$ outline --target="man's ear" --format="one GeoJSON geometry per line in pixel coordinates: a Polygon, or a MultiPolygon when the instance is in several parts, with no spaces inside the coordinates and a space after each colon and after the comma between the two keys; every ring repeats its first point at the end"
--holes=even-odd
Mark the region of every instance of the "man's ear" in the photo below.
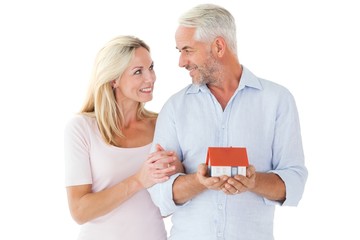
{"type": "Polygon", "coordinates": [[[225,52],[226,47],[226,43],[224,39],[221,37],[217,37],[214,41],[213,45],[216,55],[219,57],[223,56],[225,52]]]}

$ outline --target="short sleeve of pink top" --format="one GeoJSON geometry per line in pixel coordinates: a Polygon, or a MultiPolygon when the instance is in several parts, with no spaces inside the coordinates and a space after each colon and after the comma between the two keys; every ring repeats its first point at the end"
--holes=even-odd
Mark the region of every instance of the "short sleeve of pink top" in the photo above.
{"type": "MultiPolygon", "coordinates": [[[[65,170],[65,182],[66,186],[70,186],[88,184],[92,184],[92,188],[95,193],[110,187],[132,175],[139,169],[141,165],[146,159],[150,151],[151,144],[145,146],[133,148],[122,148],[106,145],[100,135],[95,118],[79,115],[69,121],[65,128],[64,140],[65,170]]],[[[78,240],[116,240],[121,239],[128,240],[157,240],[166,239],[166,233],[164,223],[158,208],[154,205],[147,190],[145,189],[136,194],[111,212],[107,214],[82,225],[80,231],[78,240]]]]}

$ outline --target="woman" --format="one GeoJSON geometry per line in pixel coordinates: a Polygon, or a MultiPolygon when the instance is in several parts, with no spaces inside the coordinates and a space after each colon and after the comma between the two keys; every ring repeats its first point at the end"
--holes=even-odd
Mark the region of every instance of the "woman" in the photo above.
{"type": "MultiPolygon", "coordinates": [[[[166,239],[166,233],[163,220],[158,209],[153,203],[147,189],[156,183],[164,182],[173,174],[183,170],[181,164],[173,152],[166,152],[160,156],[156,154],[148,157],[153,137],[157,114],[144,109],[144,103],[152,100],[153,87],[156,78],[148,45],[138,38],[127,36],[120,36],[110,41],[101,49],[96,58],[90,88],[84,105],[79,115],[70,120],[65,129],[65,150],[66,182],[69,208],[72,216],[77,223],[82,224],[78,239],[84,240],[95,239],[109,240],[116,239],[142,239],[155,240],[166,239]]],[[[158,150],[164,150],[158,145],[158,150]]]]}

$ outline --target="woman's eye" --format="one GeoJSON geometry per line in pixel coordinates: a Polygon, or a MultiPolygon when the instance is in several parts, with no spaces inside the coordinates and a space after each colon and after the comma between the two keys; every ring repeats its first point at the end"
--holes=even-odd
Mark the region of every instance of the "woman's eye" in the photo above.
{"type": "Polygon", "coordinates": [[[137,75],[141,74],[141,70],[138,70],[134,72],[134,75],[137,75]]]}
{"type": "Polygon", "coordinates": [[[148,68],[151,70],[155,69],[154,68],[154,65],[152,65],[148,68]]]}

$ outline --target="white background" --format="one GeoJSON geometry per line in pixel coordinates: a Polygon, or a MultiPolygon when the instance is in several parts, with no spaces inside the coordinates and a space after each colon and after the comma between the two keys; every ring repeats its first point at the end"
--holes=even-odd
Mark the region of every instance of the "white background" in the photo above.
{"type": "MultiPolygon", "coordinates": [[[[135,35],[145,40],[151,47],[157,78],[154,100],[146,106],[150,109],[158,112],[168,97],[191,82],[187,72],[177,66],[179,53],[175,50],[174,34],[179,15],[189,8],[204,1],[197,0],[185,1],[148,1],[144,0],[130,1],[80,1],[72,0],[52,1],[0,0],[0,160],[0,239],[75,239],[78,227],[69,215],[63,179],[63,130],[65,122],[80,108],[85,94],[95,54],[110,39],[120,34],[135,35]]],[[[359,193],[359,129],[359,87],[360,39],[359,34],[360,10],[355,1],[346,0],[260,1],[239,1],[213,0],[231,11],[236,18],[238,31],[238,45],[240,62],[257,75],[284,85],[294,94],[299,111],[307,166],[309,170],[309,177],[303,199],[297,208],[289,207],[277,208],[275,219],[275,239],[360,239],[359,226],[360,204],[356,197],[359,193]]],[[[167,218],[167,228],[171,224],[167,218]]]]}

